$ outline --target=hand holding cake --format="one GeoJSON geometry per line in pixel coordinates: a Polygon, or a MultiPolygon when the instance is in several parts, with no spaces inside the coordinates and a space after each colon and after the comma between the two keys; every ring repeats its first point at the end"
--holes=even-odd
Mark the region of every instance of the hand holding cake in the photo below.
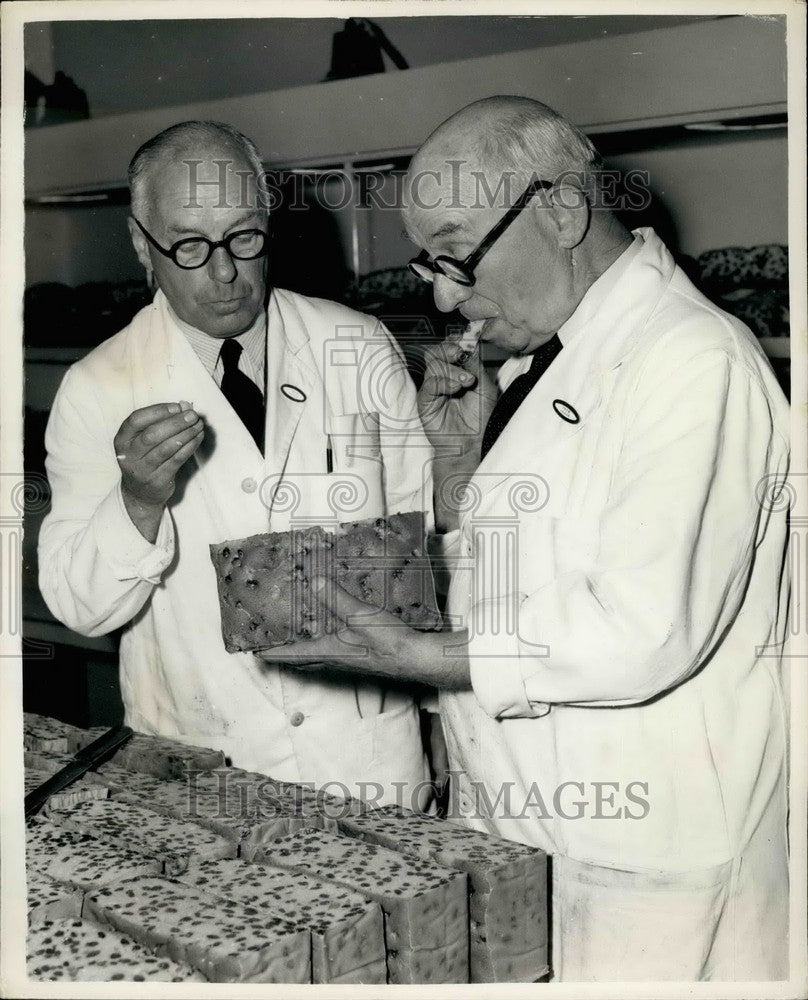
{"type": "Polygon", "coordinates": [[[466,632],[422,632],[409,627],[392,613],[370,607],[334,581],[318,575],[310,581],[310,591],[325,615],[336,622],[336,629],[316,637],[278,647],[258,653],[265,660],[306,671],[332,670],[341,673],[360,674],[421,683],[445,689],[463,689],[469,686],[469,674],[466,632]]]}

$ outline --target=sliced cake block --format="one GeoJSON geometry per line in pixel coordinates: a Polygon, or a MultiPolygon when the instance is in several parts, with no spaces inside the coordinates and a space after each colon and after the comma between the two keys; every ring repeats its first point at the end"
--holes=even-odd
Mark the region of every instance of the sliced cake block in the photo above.
{"type": "Polygon", "coordinates": [[[220,751],[186,744],[163,737],[138,733],[134,733],[132,737],[115,753],[111,760],[118,765],[130,770],[142,772],[166,779],[184,779],[189,770],[208,771],[225,765],[224,754],[220,751]]]}
{"type": "Polygon", "coordinates": [[[28,905],[28,920],[31,925],[44,921],[67,917],[80,917],[84,891],[60,883],[38,871],[30,869],[26,873],[28,905]]]}
{"type": "Polygon", "coordinates": [[[394,983],[463,983],[469,981],[467,883],[466,873],[443,868],[425,859],[404,856],[383,848],[319,830],[305,829],[267,846],[259,860],[340,883],[379,902],[384,912],[389,982],[394,983]]]}
{"type": "Polygon", "coordinates": [[[49,750],[24,750],[24,768],[43,772],[50,776],[69,764],[73,762],[73,755],[68,752],[60,752],[49,750]]]}
{"type": "Polygon", "coordinates": [[[341,818],[363,812],[368,808],[360,798],[337,795],[320,788],[313,788],[309,785],[285,782],[270,778],[272,785],[272,795],[286,806],[303,816],[313,816],[318,813],[322,818],[322,828],[337,830],[336,822],[341,818]]]}
{"type": "Polygon", "coordinates": [[[186,780],[172,781],[156,777],[152,774],[130,770],[115,761],[111,760],[101,764],[93,771],[87,772],[87,777],[104,785],[108,788],[110,797],[117,798],[124,791],[131,791],[132,795],[145,799],[154,794],[156,789],[166,786],[186,788],[186,780]]]}
{"type": "Polygon", "coordinates": [[[333,534],[317,526],[288,532],[263,534],[210,546],[210,553],[216,572],[224,644],[228,652],[263,649],[313,637],[337,627],[334,619],[311,594],[308,582],[315,574],[335,582],[372,607],[388,609],[410,627],[436,630],[441,624],[430,564],[425,550],[425,518],[423,512],[406,512],[380,518],[344,523],[333,534]]]}
{"type": "Polygon", "coordinates": [[[262,805],[262,810],[275,813],[278,817],[282,818],[287,828],[282,833],[280,826],[254,826],[241,845],[240,855],[247,860],[252,860],[270,843],[278,838],[305,828],[324,829],[338,834],[337,817],[359,813],[366,807],[359,799],[337,796],[309,785],[285,782],[248,772],[240,772],[242,780],[250,779],[258,791],[257,796],[262,805]]]}
{"type": "Polygon", "coordinates": [[[107,733],[109,728],[102,726],[98,726],[87,729],[76,729],[68,738],[69,750],[71,754],[74,754],[107,733]]]}
{"type": "Polygon", "coordinates": [[[252,785],[235,781],[231,776],[236,770],[226,768],[204,773],[190,772],[184,781],[168,781],[146,774],[131,772],[113,763],[109,762],[100,766],[95,779],[108,785],[111,799],[148,808],[156,812],[197,823],[227,838],[237,845],[252,835],[262,841],[288,835],[295,827],[291,817],[264,794],[258,797],[252,785]]]}
{"type": "Polygon", "coordinates": [[[23,716],[23,724],[24,746],[26,750],[39,751],[43,750],[64,753],[70,753],[71,741],[79,731],[77,727],[46,716],[25,712],[23,716]]]}
{"type": "Polygon", "coordinates": [[[181,965],[168,958],[155,955],[133,940],[108,927],[101,927],[91,922],[78,919],[54,919],[29,929],[27,953],[28,957],[27,968],[29,978],[40,981],[109,981],[206,982],[205,977],[188,966],[181,965]]]}
{"type": "Polygon", "coordinates": [[[340,885],[315,878],[300,872],[240,861],[215,861],[189,867],[178,879],[203,893],[281,917],[310,931],[312,939],[312,978],[314,983],[386,983],[386,972],[384,930],[382,912],[378,904],[340,885]]]}
{"type": "MultiPolygon", "coordinates": [[[[294,783],[237,768],[230,768],[227,780],[239,787],[244,787],[259,800],[268,804],[273,803],[282,810],[306,818],[320,817],[319,827],[337,830],[335,820],[347,815],[352,815],[364,811],[367,807],[361,799],[334,793],[334,786],[346,790],[344,786],[334,782],[325,788],[317,788],[311,783],[294,783]]],[[[198,786],[203,788],[212,776],[202,775],[198,786]]]]}
{"type": "Polygon", "coordinates": [[[441,865],[467,872],[470,880],[469,917],[471,982],[529,982],[537,980],[548,972],[546,855],[540,850],[395,806],[387,806],[339,820],[340,831],[347,835],[413,856],[429,859],[441,865]]]}
{"type": "Polygon", "coordinates": [[[39,770],[30,768],[25,768],[24,773],[24,793],[26,796],[46,781],[51,775],[39,770]]]}
{"type": "Polygon", "coordinates": [[[329,830],[334,833],[338,832],[337,817],[356,814],[366,807],[357,798],[342,798],[304,784],[290,783],[242,772],[246,776],[261,780],[256,783],[262,803],[274,803],[264,808],[274,808],[285,821],[287,828],[282,834],[279,828],[255,826],[242,843],[240,854],[247,860],[253,860],[267,846],[278,837],[308,828],[329,830]]]}
{"type": "Polygon", "coordinates": [[[323,624],[318,621],[317,602],[310,594],[303,561],[312,558],[315,564],[324,564],[326,547],[334,545],[322,528],[315,526],[291,532],[261,534],[210,546],[210,554],[216,573],[224,646],[229,653],[266,648],[291,642],[296,636],[318,634],[323,624]]]}
{"type": "MultiPolygon", "coordinates": [[[[50,809],[57,809],[66,808],[80,802],[104,799],[108,797],[108,790],[102,783],[82,777],[65,788],[52,794],[42,808],[41,812],[46,815],[50,809]]],[[[25,795],[27,795],[49,780],[52,774],[26,767],[24,774],[25,795]]]]}
{"type": "Polygon", "coordinates": [[[50,823],[42,823],[37,826],[29,826],[26,830],[26,851],[30,868],[60,882],[87,890],[139,874],[161,874],[164,865],[161,859],[91,838],[79,837],[73,842],[58,834],[59,827],[50,823]]]}
{"type": "Polygon", "coordinates": [[[192,966],[212,982],[236,982],[307,983],[311,981],[311,942],[308,932],[280,918],[250,906],[241,906],[220,898],[214,899],[174,879],[159,877],[137,877],[99,889],[85,897],[84,915],[133,937],[148,947],[192,966]]]}
{"type": "MultiPolygon", "coordinates": [[[[340,797],[308,785],[283,782],[260,773],[236,768],[218,768],[210,772],[190,774],[186,783],[191,810],[187,815],[199,822],[217,828],[222,816],[226,824],[237,823],[241,836],[241,855],[250,859],[255,851],[265,844],[302,828],[312,827],[337,831],[336,818],[351,815],[366,808],[360,800],[340,797]]],[[[116,797],[126,797],[132,794],[132,788],[119,794],[115,789],[124,775],[113,775],[110,764],[99,767],[100,776],[114,786],[112,794],[116,797]]],[[[163,801],[161,789],[151,788],[148,793],[151,803],[163,801]]]]}
{"type": "Polygon", "coordinates": [[[368,519],[341,524],[335,535],[336,578],[338,583],[356,597],[376,607],[388,610],[412,627],[425,630],[434,630],[441,627],[442,619],[436,602],[432,572],[426,549],[426,519],[422,511],[393,514],[385,518],[368,519]]]}
{"type": "Polygon", "coordinates": [[[92,841],[91,837],[76,831],[69,830],[52,822],[50,818],[43,818],[38,815],[28,819],[26,823],[26,864],[41,871],[41,866],[46,864],[49,855],[63,848],[69,848],[79,850],[92,841]]]}
{"type": "Polygon", "coordinates": [[[162,860],[167,874],[184,870],[192,859],[203,860],[236,857],[236,845],[230,840],[199,824],[156,813],[148,809],[115,800],[83,802],[64,810],[51,810],[51,815],[68,830],[86,834],[112,845],[137,851],[162,860]]]}

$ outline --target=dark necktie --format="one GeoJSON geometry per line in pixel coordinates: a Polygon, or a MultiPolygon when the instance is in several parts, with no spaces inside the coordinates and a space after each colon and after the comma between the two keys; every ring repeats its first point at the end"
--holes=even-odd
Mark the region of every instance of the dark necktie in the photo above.
{"type": "Polygon", "coordinates": [[[535,351],[529,370],[513,380],[498,400],[492,412],[485,429],[481,449],[481,460],[485,457],[511,418],[541,377],[549,367],[563,347],[557,334],[535,351]]]}
{"type": "Polygon", "coordinates": [[[244,373],[238,367],[243,347],[235,338],[228,338],[222,344],[220,355],[223,366],[223,375],[220,389],[254,439],[259,449],[263,452],[265,415],[263,394],[255,383],[244,373]]]}

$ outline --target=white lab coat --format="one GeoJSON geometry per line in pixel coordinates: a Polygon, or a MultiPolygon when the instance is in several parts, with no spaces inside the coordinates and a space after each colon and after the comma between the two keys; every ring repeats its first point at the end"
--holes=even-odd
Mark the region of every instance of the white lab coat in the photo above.
{"type": "MultiPolygon", "coordinates": [[[[787,474],[789,409],[757,342],[748,329],[713,306],[691,285],[652,230],[639,230],[616,283],[607,271],[559,333],[564,348],[512,419],[471,480],[473,504],[461,521],[448,608],[457,626],[469,626],[473,692],[441,694],[441,709],[457,791],[454,807],[473,825],[544,849],[553,855],[553,969],[556,980],[683,979],[776,979],[786,975],[788,880],[786,846],[785,714],[780,662],[789,589],[784,564],[787,503],[760,504],[762,484],[787,474]],[[475,790],[474,782],[484,783],[491,809],[475,790]]],[[[510,359],[501,372],[504,382],[526,369],[530,359],[510,359]]]]}
{"type": "MultiPolygon", "coordinates": [[[[418,782],[426,776],[417,707],[410,693],[373,683],[300,673],[266,664],[250,653],[228,655],[222,641],[215,575],[208,544],[262,532],[431,507],[430,449],[417,418],[415,391],[399,353],[378,321],[333,303],[274,289],[268,308],[266,448],[264,457],[176,325],[161,293],[123,330],[69,369],[57,395],[46,434],[48,474],[54,499],[39,540],[40,587],[51,611],[71,629],[93,637],[121,627],[120,674],[127,723],[136,729],[221,749],[237,764],[288,780],[348,786],[353,794],[363,793],[357,782],[381,782],[391,800],[390,781],[418,782]],[[137,407],[183,399],[190,401],[207,422],[206,443],[181,472],[155,545],[148,544],[132,525],[123,506],[113,439],[122,421],[137,407]],[[345,433],[353,434],[358,450],[351,469],[327,473],[328,432],[335,454],[344,455],[345,433]],[[377,429],[362,422],[366,414],[378,414],[377,429]]],[[[377,788],[371,784],[364,792],[372,800],[377,788]]]]}

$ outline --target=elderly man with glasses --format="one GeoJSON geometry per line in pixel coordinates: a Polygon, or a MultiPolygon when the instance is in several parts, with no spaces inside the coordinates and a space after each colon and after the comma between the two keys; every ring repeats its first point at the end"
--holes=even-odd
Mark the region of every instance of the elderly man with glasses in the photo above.
{"type": "Polygon", "coordinates": [[[423,252],[410,267],[429,283],[440,310],[459,310],[470,324],[467,334],[432,351],[419,395],[422,419],[435,449],[436,516],[453,563],[448,605],[449,633],[418,634],[375,612],[322,578],[312,588],[344,624],[337,634],[286,649],[288,663],[329,659],[333,670],[420,680],[438,687],[453,783],[450,813],[461,821],[546,850],[553,858],[551,969],[556,980],[773,980],[787,975],[788,910],[786,728],[781,660],[787,628],[788,580],[785,565],[789,420],[786,401],[752,332],[699,294],[651,228],[628,231],[605,203],[595,148],[577,128],[538,101],[501,97],[474,103],[442,124],[414,156],[406,183],[405,226],[423,252]],[[479,358],[493,347],[499,351],[498,396],[479,358]]]}
{"type": "Polygon", "coordinates": [[[158,134],[135,153],[130,168],[132,243],[158,293],[130,324],[71,368],[57,393],[46,436],[52,507],[40,535],[40,586],[52,612],[70,628],[92,637],[121,628],[120,678],[127,723],[133,728],[223,750],[234,764],[279,778],[387,800],[427,779],[418,707],[410,691],[375,680],[306,676],[246,653],[227,654],[223,644],[211,544],[264,532],[412,510],[431,510],[430,447],[419,419],[414,387],[397,348],[377,321],[336,304],[268,286],[268,213],[263,204],[263,168],[254,144],[226,124],[187,121],[158,134]],[[332,435],[347,435],[334,451],[360,450],[354,464],[367,493],[365,510],[340,510],[333,488],[342,471],[330,463],[332,435]],[[385,381],[384,408],[370,390],[374,372],[385,381]],[[362,437],[365,419],[376,438],[362,437]]]}

